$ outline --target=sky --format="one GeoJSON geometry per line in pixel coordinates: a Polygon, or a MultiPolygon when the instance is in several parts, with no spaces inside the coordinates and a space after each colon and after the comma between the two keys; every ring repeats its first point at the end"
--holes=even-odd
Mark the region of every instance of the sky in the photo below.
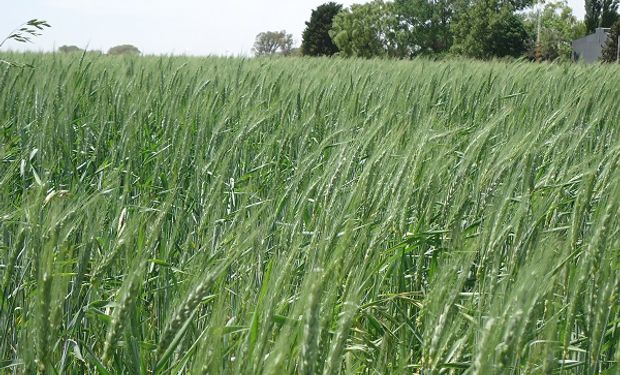
{"type": "MultiPolygon", "coordinates": [[[[293,35],[296,45],[301,44],[301,35],[312,10],[328,0],[104,0],[18,0],[12,1],[2,0],[6,3],[0,6],[0,34],[2,38],[25,21],[35,18],[47,20],[53,28],[47,30],[31,44],[25,45],[10,41],[1,48],[17,50],[51,51],[63,45],[74,45],[91,50],[107,51],[110,47],[121,44],[133,44],[146,54],[229,55],[250,55],[255,36],[260,32],[285,30],[293,35]]],[[[583,19],[584,9],[584,0],[567,0],[578,18],[583,19]]],[[[340,1],[345,6],[366,1],[362,0],[340,1]]]]}

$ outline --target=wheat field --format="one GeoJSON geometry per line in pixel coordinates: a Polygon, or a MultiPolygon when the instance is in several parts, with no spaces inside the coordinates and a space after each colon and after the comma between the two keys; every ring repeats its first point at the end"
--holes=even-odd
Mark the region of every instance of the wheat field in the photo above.
{"type": "Polygon", "coordinates": [[[35,68],[0,66],[0,374],[620,374],[620,118],[619,69],[615,67],[504,62],[222,58],[69,56],[56,54],[4,54],[6,58],[35,68]]]}

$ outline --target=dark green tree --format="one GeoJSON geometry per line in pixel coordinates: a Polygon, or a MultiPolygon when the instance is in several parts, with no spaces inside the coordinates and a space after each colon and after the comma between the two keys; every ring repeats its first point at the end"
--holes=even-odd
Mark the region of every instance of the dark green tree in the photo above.
{"type": "Polygon", "coordinates": [[[523,55],[526,49],[526,44],[528,36],[521,18],[516,15],[508,6],[504,6],[492,17],[489,25],[490,31],[489,55],[493,57],[518,57],[523,55]]]}
{"type": "Polygon", "coordinates": [[[605,28],[610,27],[618,20],[618,0],[602,0],[601,15],[600,22],[600,26],[605,28]]]}
{"type": "Polygon", "coordinates": [[[610,63],[613,62],[617,62],[618,54],[618,38],[620,35],[620,20],[617,20],[612,26],[610,30],[609,36],[603,48],[602,52],[601,61],[610,63]]]}
{"type": "Polygon", "coordinates": [[[334,2],[330,2],[321,5],[312,11],[310,20],[306,22],[306,27],[303,33],[302,38],[301,51],[303,55],[310,56],[330,56],[338,52],[338,48],[332,40],[329,34],[329,30],[331,29],[334,17],[342,10],[343,6],[334,2]]]}
{"type": "Polygon", "coordinates": [[[587,33],[593,33],[599,25],[599,23],[602,11],[602,4],[601,0],[585,0],[585,14],[584,21],[586,28],[587,33]]]}
{"type": "Polygon", "coordinates": [[[497,57],[518,57],[525,53],[528,35],[521,18],[514,13],[515,8],[512,3],[493,0],[475,0],[453,26],[453,31],[455,39],[452,51],[472,58],[486,59],[497,57]]]}
{"type": "Polygon", "coordinates": [[[584,19],[587,32],[590,33],[594,32],[597,27],[610,27],[615,23],[618,18],[618,0],[585,0],[585,9],[586,11],[584,19]]]}
{"type": "Polygon", "coordinates": [[[452,43],[452,35],[450,25],[452,21],[456,6],[455,0],[395,0],[395,12],[398,19],[397,26],[399,30],[398,35],[404,38],[400,42],[405,45],[416,54],[435,53],[440,53],[448,50],[452,43]]]}

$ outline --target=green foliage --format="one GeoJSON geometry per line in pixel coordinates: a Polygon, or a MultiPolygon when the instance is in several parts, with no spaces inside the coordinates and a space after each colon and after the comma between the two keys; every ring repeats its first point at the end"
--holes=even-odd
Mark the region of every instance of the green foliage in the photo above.
{"type": "Polygon", "coordinates": [[[618,10],[619,0],[602,0],[602,5],[600,23],[600,27],[608,28],[612,26],[618,19],[618,10]]]}
{"type": "Polygon", "coordinates": [[[502,0],[499,2],[503,5],[509,6],[511,8],[516,11],[521,11],[527,8],[531,7],[539,1],[537,0],[502,0]]]}
{"type": "Polygon", "coordinates": [[[310,20],[306,22],[306,27],[303,33],[301,48],[302,54],[308,56],[331,56],[338,52],[338,48],[332,40],[329,34],[329,30],[331,29],[334,17],[342,10],[342,5],[334,2],[330,2],[319,6],[312,11],[310,20]]]}
{"type": "Polygon", "coordinates": [[[395,11],[398,22],[397,25],[398,34],[401,39],[401,43],[406,45],[413,55],[419,54],[440,53],[447,51],[451,47],[453,37],[451,31],[450,26],[455,14],[457,5],[455,0],[395,0],[395,11]]]}
{"type": "Polygon", "coordinates": [[[469,2],[450,0],[433,1],[427,0],[398,0],[394,2],[374,1],[354,6],[339,13],[334,19],[330,34],[343,56],[352,56],[368,58],[377,57],[409,58],[421,55],[434,55],[446,53],[448,50],[471,57],[486,59],[494,57],[521,56],[526,50],[528,35],[521,19],[513,10],[523,6],[528,2],[514,2],[491,0],[476,0],[469,2]]]}
{"type": "Polygon", "coordinates": [[[455,39],[452,51],[458,54],[480,59],[487,59],[495,57],[519,57],[525,52],[528,35],[522,20],[515,14],[511,5],[494,0],[474,0],[468,8],[453,25],[455,39]]]}
{"type": "Polygon", "coordinates": [[[334,17],[332,28],[329,33],[332,39],[340,51],[340,55],[350,57],[354,56],[366,58],[379,57],[398,57],[399,49],[395,39],[393,26],[395,21],[393,10],[393,3],[376,0],[367,3],[353,5],[349,8],[342,11],[334,17]]]}
{"type": "Polygon", "coordinates": [[[587,33],[593,33],[597,27],[611,27],[618,18],[618,0],[585,0],[585,9],[586,11],[584,21],[586,28],[587,33]]]}
{"type": "Polygon", "coordinates": [[[132,45],[128,44],[123,44],[125,45],[121,45],[115,46],[109,49],[107,53],[109,55],[140,55],[141,51],[136,47],[132,45]]]}
{"type": "Polygon", "coordinates": [[[601,61],[610,63],[613,62],[617,62],[618,56],[618,39],[620,36],[620,19],[611,27],[608,38],[603,48],[602,52],[601,61]]]}
{"type": "Polygon", "coordinates": [[[620,355],[620,169],[619,101],[616,94],[620,71],[617,67],[462,61],[375,61],[331,59],[255,59],[163,57],[94,58],[55,54],[9,54],[10,58],[47,67],[33,70],[0,68],[0,126],[0,345],[0,372],[23,374],[455,374],[613,374],[620,355]]]}
{"type": "Polygon", "coordinates": [[[292,34],[287,34],[285,30],[271,32],[273,31],[262,32],[257,35],[253,48],[253,50],[256,56],[262,56],[280,54],[286,56],[291,54],[293,47],[293,38],[292,34]]]}
{"type": "Polygon", "coordinates": [[[419,55],[444,52],[448,50],[451,44],[452,38],[450,27],[454,5],[451,0],[432,1],[428,0],[398,0],[394,2],[386,2],[377,0],[367,3],[353,6],[349,9],[342,11],[335,17],[330,34],[340,49],[343,56],[409,58],[419,55]]]}
{"type": "Polygon", "coordinates": [[[587,33],[593,33],[597,27],[599,27],[601,13],[602,11],[602,0],[585,0],[585,12],[584,21],[586,28],[587,33]]]}
{"type": "MultiPolygon", "coordinates": [[[[522,20],[522,16],[514,13],[532,4],[531,0],[398,0],[393,2],[374,0],[342,11],[335,17],[330,35],[340,50],[340,55],[369,58],[378,57],[409,58],[422,55],[443,56],[449,51],[471,57],[486,59],[494,57],[518,57],[523,55],[530,39],[522,20]]],[[[550,32],[544,37],[549,39],[548,44],[561,44],[555,42],[559,37],[550,32]]],[[[560,53],[566,53],[563,45],[560,53]]]]}
{"type": "Polygon", "coordinates": [[[586,32],[584,23],[578,20],[573,14],[572,9],[565,0],[546,3],[539,14],[537,11],[533,10],[524,14],[524,25],[529,35],[528,55],[530,59],[536,59],[536,41],[538,30],[538,23],[540,15],[540,51],[542,59],[550,61],[558,59],[565,61],[570,61],[572,50],[571,42],[581,37],[585,36],[586,32]]]}

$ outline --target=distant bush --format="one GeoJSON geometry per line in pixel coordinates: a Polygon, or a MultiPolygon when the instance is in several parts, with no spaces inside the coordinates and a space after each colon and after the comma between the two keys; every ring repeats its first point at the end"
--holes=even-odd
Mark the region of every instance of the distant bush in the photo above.
{"type": "Polygon", "coordinates": [[[132,45],[127,44],[125,45],[121,45],[110,48],[108,52],[108,55],[122,55],[126,54],[131,55],[140,55],[141,51],[136,47],[132,45]]]}
{"type": "Polygon", "coordinates": [[[58,48],[59,53],[60,52],[63,53],[82,53],[85,51],[84,50],[74,45],[64,45],[58,48]]]}

